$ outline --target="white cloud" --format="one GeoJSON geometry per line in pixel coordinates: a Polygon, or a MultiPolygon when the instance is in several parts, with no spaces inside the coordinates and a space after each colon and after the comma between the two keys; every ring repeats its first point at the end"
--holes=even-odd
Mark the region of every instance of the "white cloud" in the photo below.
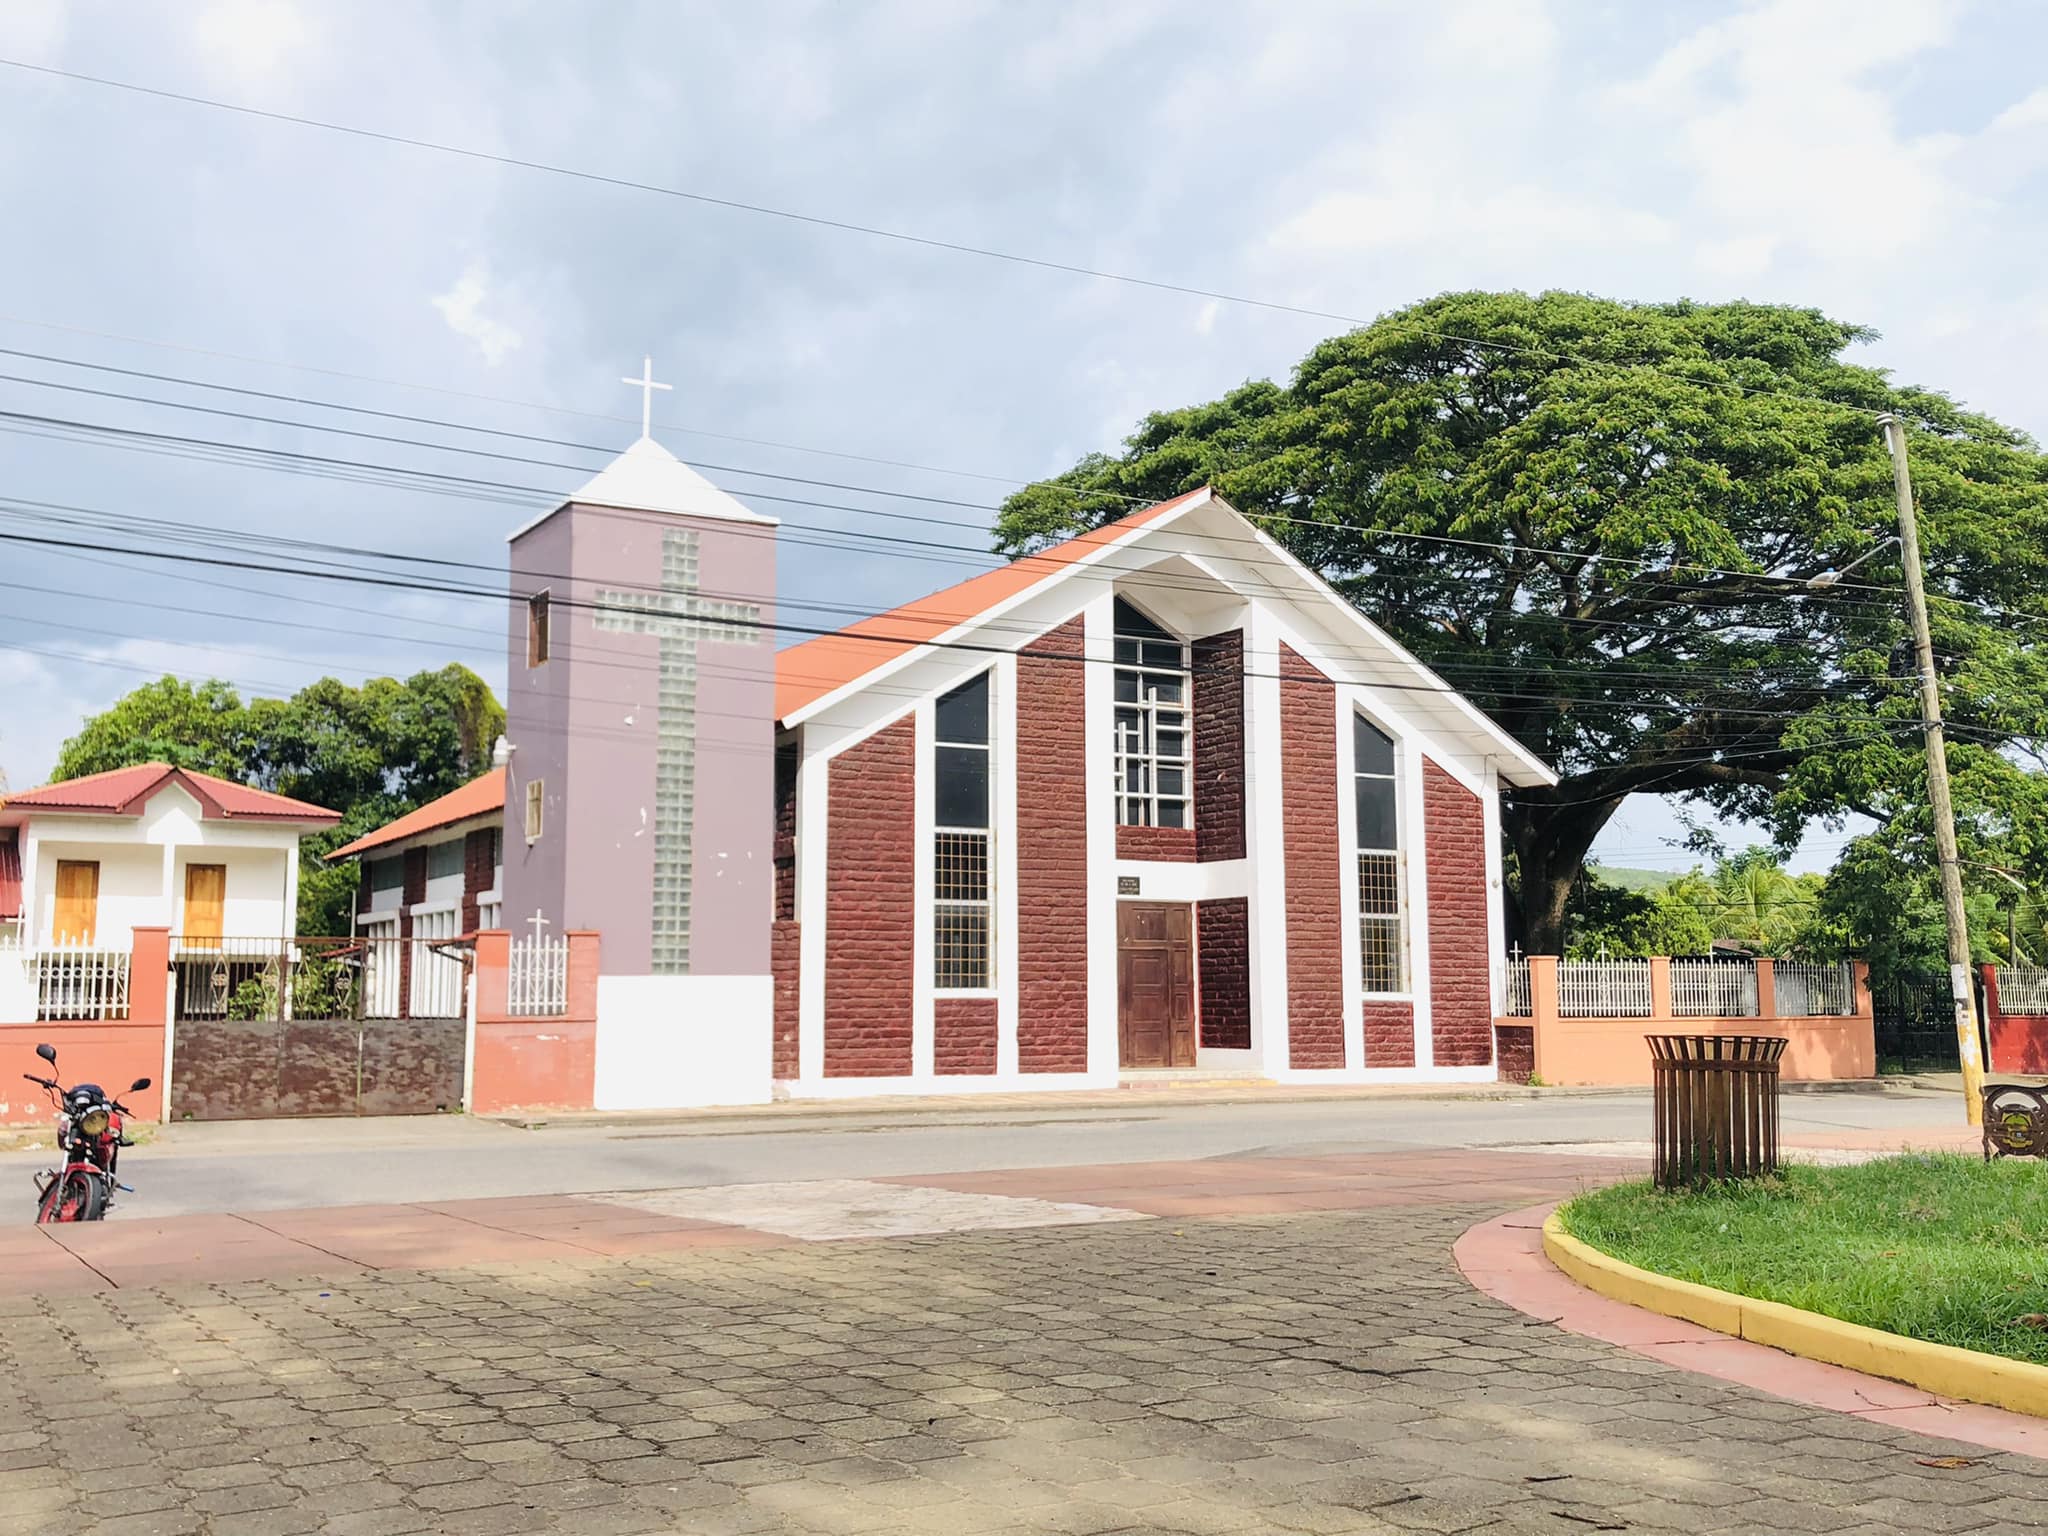
{"type": "Polygon", "coordinates": [[[473,262],[464,271],[450,290],[431,299],[451,331],[474,344],[487,365],[495,366],[524,343],[520,332],[508,324],[485,314],[484,306],[492,300],[489,269],[483,262],[473,262]]]}
{"type": "Polygon", "coordinates": [[[193,36],[200,56],[211,73],[249,87],[280,83],[280,77],[290,74],[289,66],[310,54],[318,35],[310,16],[290,0],[211,0],[193,21],[193,36]]]}
{"type": "Polygon", "coordinates": [[[1699,28],[1664,52],[1644,75],[1607,93],[1624,133],[1671,133],[1670,157],[1691,172],[1691,190],[1706,215],[1722,225],[1723,235],[1701,246],[1702,266],[1718,275],[1752,276],[1791,250],[1830,261],[1884,259],[1931,240],[1977,201],[1952,171],[1962,139],[1950,133],[1904,134],[1886,71],[1896,70],[1950,41],[1957,7],[1937,0],[1771,0],[1699,28]]]}
{"type": "Polygon", "coordinates": [[[68,19],[66,0],[7,0],[0,7],[0,44],[9,54],[21,56],[30,61],[53,61],[65,39],[68,19]]]}

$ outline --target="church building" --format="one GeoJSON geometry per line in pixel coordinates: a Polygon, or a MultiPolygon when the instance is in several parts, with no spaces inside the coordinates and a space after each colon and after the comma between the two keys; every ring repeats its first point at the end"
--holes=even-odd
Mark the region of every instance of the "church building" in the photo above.
{"type": "Polygon", "coordinates": [[[1491,1080],[1505,956],[1499,798],[1504,787],[1554,783],[1550,770],[1206,487],[1150,507],[930,597],[778,652],[775,689],[774,1078],[795,1096],[1113,1085],[1133,1074],[1212,1073],[1286,1081],[1491,1080]]]}
{"type": "MultiPolygon", "coordinates": [[[[622,1110],[801,1097],[1099,1087],[1170,1073],[1309,1082],[1492,1080],[1505,969],[1499,795],[1555,780],[1549,769],[1208,488],[1194,490],[905,606],[776,650],[775,521],[739,504],[645,435],[586,486],[512,535],[507,742],[487,793],[503,800],[492,895],[515,947],[578,933],[598,950],[591,1029],[519,1034],[522,1082],[562,1082],[544,1101],[622,1110]],[[548,1052],[573,1052],[578,1065],[555,1072],[548,1052]]],[[[499,1049],[478,1036],[475,1072],[499,1049]]]]}

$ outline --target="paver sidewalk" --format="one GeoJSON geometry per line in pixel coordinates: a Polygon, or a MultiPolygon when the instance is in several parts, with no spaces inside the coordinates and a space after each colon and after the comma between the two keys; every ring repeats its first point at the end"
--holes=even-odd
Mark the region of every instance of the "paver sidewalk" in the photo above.
{"type": "Polygon", "coordinates": [[[115,1528],[127,1533],[688,1533],[1385,1532],[2020,1531],[2038,1529],[2043,1465],[1769,1397],[1551,1327],[1474,1290],[1452,1264],[1451,1244],[1479,1219],[1621,1171],[1615,1160],[1427,1153],[1070,1169],[879,1182],[813,1200],[870,1235],[811,1239],[722,1224],[746,1237],[711,1247],[692,1217],[619,1205],[591,1220],[576,1205],[497,1201],[491,1222],[448,1206],[268,1217],[270,1237],[348,1256],[353,1268],[323,1279],[170,1277],[145,1283],[139,1257],[120,1287],[0,1296],[0,1397],[19,1409],[0,1429],[0,1536],[115,1528]],[[1120,1211],[1124,1218],[886,1236],[907,1213],[991,1211],[961,1196],[1120,1211]],[[526,1248],[437,1269],[369,1266],[441,1244],[450,1221],[526,1248]]]}

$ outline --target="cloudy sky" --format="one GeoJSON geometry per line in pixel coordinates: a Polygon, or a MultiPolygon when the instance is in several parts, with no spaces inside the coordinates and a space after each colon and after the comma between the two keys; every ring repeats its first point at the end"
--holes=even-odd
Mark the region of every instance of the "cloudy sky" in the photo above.
{"type": "MultiPolygon", "coordinates": [[[[1883,332],[1869,358],[2047,438],[2048,10],[2020,0],[1782,0],[1716,5],[1555,0],[1230,4],[1215,0],[909,0],[896,4],[311,0],[0,0],[0,57],[779,208],[1367,318],[1447,289],[1564,287],[1635,299],[1742,297],[1813,304],[1883,332]]],[[[658,399],[656,436],[787,527],[781,587],[813,620],[870,610],[981,569],[990,510],[1011,486],[1116,444],[1140,414],[1286,371],[1330,323],[1060,274],[1,68],[0,531],[146,549],[180,523],[497,565],[504,535],[635,435],[638,398],[615,381],[649,351],[676,391],[658,399]],[[153,400],[488,449],[495,459],[146,403],[153,400]],[[872,535],[893,525],[925,543],[890,553],[872,535]],[[220,442],[349,463],[224,454],[220,442]],[[196,389],[193,380],[292,397],[296,403],[196,389]],[[850,507],[942,520],[894,525],[850,507]]],[[[0,767],[16,787],[40,782],[81,718],[165,669],[277,694],[329,671],[353,680],[461,659],[501,681],[501,609],[485,601],[342,587],[275,571],[240,572],[13,542],[0,545],[0,767]]],[[[1601,847],[1611,863],[1682,865],[1669,809],[1645,799],[1618,818],[1601,847]]],[[[1841,837],[1820,831],[1801,861],[1823,864],[1841,837]]]]}

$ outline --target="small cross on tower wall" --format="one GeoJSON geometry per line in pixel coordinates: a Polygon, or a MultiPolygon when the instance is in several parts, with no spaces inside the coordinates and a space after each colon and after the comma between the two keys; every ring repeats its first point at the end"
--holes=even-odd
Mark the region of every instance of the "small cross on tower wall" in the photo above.
{"type": "Polygon", "coordinates": [[[705,598],[698,593],[698,536],[693,531],[669,529],[662,535],[662,576],[660,592],[597,590],[594,624],[602,632],[655,635],[659,640],[651,961],[655,974],[687,974],[690,968],[690,910],[693,882],[696,739],[697,648],[700,641],[757,646],[762,640],[760,605],[705,598]]]}

